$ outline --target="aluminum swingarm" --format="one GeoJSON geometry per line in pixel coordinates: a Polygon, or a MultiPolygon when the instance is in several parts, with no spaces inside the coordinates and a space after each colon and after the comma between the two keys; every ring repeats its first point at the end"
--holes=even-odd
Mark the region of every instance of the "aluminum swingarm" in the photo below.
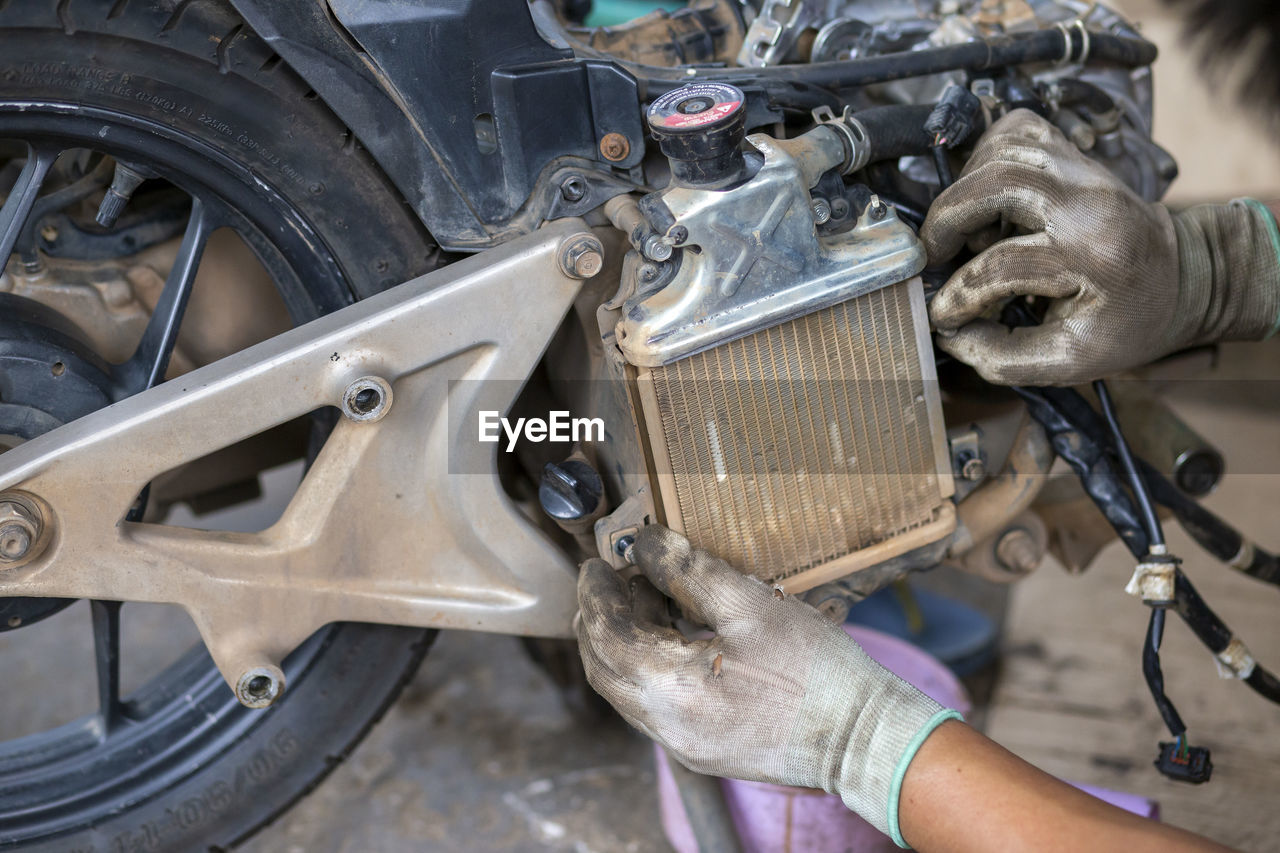
{"type": "Polygon", "coordinates": [[[534,233],[387,291],[58,428],[0,456],[0,499],[26,508],[33,534],[25,555],[0,564],[0,596],[42,596],[171,603],[187,609],[224,678],[246,706],[268,706],[285,688],[281,662],[304,639],[328,622],[356,621],[553,636],[568,635],[576,606],[574,565],[505,495],[496,475],[496,446],[476,442],[474,413],[479,407],[507,411],[587,278],[600,269],[602,248],[580,220],[561,220],[534,233]],[[279,521],[259,534],[208,531],[123,520],[143,488],[159,474],[326,405],[344,412],[279,521]]]}

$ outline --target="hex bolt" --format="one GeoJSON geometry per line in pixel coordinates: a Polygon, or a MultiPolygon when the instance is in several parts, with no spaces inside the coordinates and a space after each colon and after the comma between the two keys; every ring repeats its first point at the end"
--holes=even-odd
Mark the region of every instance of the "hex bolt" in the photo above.
{"type": "Polygon", "coordinates": [[[643,254],[651,260],[661,262],[670,259],[673,253],[673,246],[657,234],[651,234],[645,240],[643,244],[643,254]]]}
{"type": "Polygon", "coordinates": [[[630,143],[626,136],[617,132],[609,132],[601,139],[599,149],[602,156],[610,162],[618,162],[626,159],[630,153],[631,148],[630,143]]]}
{"type": "Polygon", "coordinates": [[[1015,528],[1004,533],[996,544],[995,553],[997,560],[1002,567],[1013,573],[1020,575],[1029,574],[1039,566],[1042,558],[1042,552],[1033,535],[1025,529],[1015,528]]]}
{"type": "Polygon", "coordinates": [[[249,708],[265,708],[274,703],[283,693],[285,686],[285,678],[281,669],[273,665],[258,665],[243,671],[237,679],[235,690],[236,697],[241,704],[249,708]]]}
{"type": "Polygon", "coordinates": [[[971,482],[975,482],[982,479],[986,474],[986,466],[984,461],[980,457],[973,456],[964,461],[961,468],[961,474],[964,479],[971,482]]]}
{"type": "Polygon", "coordinates": [[[371,423],[381,420],[390,409],[393,399],[393,392],[388,382],[380,377],[368,376],[356,380],[349,385],[343,395],[341,409],[343,413],[349,420],[359,423],[371,423]]]}
{"type": "Polygon", "coordinates": [[[561,252],[560,263],[563,272],[572,278],[583,279],[591,278],[601,271],[604,260],[604,249],[599,239],[590,234],[581,234],[570,238],[564,244],[561,252]]]}
{"type": "Polygon", "coordinates": [[[625,534],[617,539],[614,544],[614,550],[617,555],[622,557],[629,563],[634,563],[633,556],[635,541],[635,536],[632,534],[625,534]]]}
{"type": "Polygon", "coordinates": [[[560,187],[560,191],[563,198],[569,202],[578,202],[587,196],[588,187],[585,180],[580,175],[570,175],[563,180],[560,187]]]}
{"type": "Polygon", "coordinates": [[[830,221],[832,214],[831,206],[826,199],[820,198],[814,198],[811,203],[811,208],[814,221],[817,225],[822,225],[830,221]]]}
{"type": "Polygon", "coordinates": [[[868,212],[873,220],[880,220],[884,218],[888,211],[887,207],[877,194],[872,194],[868,207],[868,212]]]}
{"type": "Polygon", "coordinates": [[[0,500],[0,563],[15,563],[33,555],[33,549],[40,537],[42,526],[40,516],[27,502],[14,499],[0,500]]]}

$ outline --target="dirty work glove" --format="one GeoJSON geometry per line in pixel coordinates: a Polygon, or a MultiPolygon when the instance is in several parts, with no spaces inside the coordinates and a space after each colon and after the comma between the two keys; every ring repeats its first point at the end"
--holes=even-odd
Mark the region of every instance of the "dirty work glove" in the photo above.
{"type": "Polygon", "coordinates": [[[936,199],[920,232],[932,263],[949,260],[967,243],[980,253],[957,271],[932,300],[930,315],[939,333],[938,345],[994,383],[1062,386],[1083,382],[1142,364],[1184,347],[1220,341],[1261,339],[1274,332],[1280,317],[1280,237],[1273,214],[1255,200],[1200,207],[1172,215],[1161,205],[1143,201],[1103,167],[1083,155],[1057,128],[1028,110],[1016,110],[995,124],[980,142],[958,181],[936,199]],[[1053,298],[1042,326],[1011,329],[983,316],[1008,298],[1027,294],[1053,298]],[[1016,233],[991,245],[993,235],[1016,233]]]}
{"type": "Polygon", "coordinates": [[[897,823],[898,793],[908,765],[926,736],[945,719],[959,718],[872,660],[845,632],[807,604],[692,548],[685,538],[665,528],[651,525],[639,533],[632,557],[652,584],[679,604],[687,617],[713,628],[714,638],[690,641],[664,623],[665,603],[656,590],[639,577],[629,585],[602,559],[583,564],[578,587],[580,610],[577,633],[589,683],[631,724],[658,742],[690,769],[704,774],[822,789],[841,796],[847,806],[905,847],[897,823]]]}

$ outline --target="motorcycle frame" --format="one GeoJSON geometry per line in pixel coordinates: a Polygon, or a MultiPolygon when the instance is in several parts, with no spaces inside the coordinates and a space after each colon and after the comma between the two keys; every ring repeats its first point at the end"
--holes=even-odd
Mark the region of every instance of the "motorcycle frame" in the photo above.
{"type": "Polygon", "coordinates": [[[437,0],[231,0],[238,13],[332,109],[379,164],[442,247],[459,251],[477,251],[531,231],[547,220],[582,215],[612,197],[643,185],[641,166],[645,144],[637,81],[614,62],[575,57],[571,49],[553,46],[536,31],[527,0],[487,0],[465,3],[437,0]],[[603,154],[605,136],[625,138],[626,156],[612,161],[603,154]],[[561,185],[574,177],[579,182],[573,193],[561,193],[561,185]]]}
{"type": "Polygon", "coordinates": [[[352,621],[493,631],[536,636],[568,636],[576,604],[576,566],[505,493],[497,475],[497,445],[476,442],[475,411],[509,409],[583,285],[571,264],[584,245],[601,246],[580,221],[569,219],[415,279],[91,414],[20,445],[0,457],[0,492],[24,502],[40,517],[40,535],[27,557],[0,569],[0,596],[46,596],[179,604],[190,614],[221,673],[246,706],[269,705],[285,687],[280,661],[310,634],[329,622],[352,621]],[[327,405],[344,412],[278,522],[258,533],[211,531],[127,521],[126,514],[148,482],[167,471],[327,405]],[[375,394],[357,406],[357,393],[370,388],[375,394]]]}

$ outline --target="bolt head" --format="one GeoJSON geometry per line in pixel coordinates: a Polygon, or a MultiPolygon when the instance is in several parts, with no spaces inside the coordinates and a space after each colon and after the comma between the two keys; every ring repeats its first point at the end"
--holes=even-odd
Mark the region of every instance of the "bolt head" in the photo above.
{"type": "Polygon", "coordinates": [[[972,482],[980,480],[986,475],[986,467],[985,462],[980,458],[974,457],[965,461],[962,466],[961,473],[963,478],[968,481],[972,482]]]}
{"type": "Polygon", "coordinates": [[[577,175],[571,175],[562,182],[560,187],[561,195],[566,201],[573,202],[581,201],[587,194],[588,187],[584,179],[577,175]]]}
{"type": "Polygon", "coordinates": [[[1016,574],[1029,574],[1038,567],[1043,556],[1034,536],[1028,531],[1020,528],[1016,528],[1006,532],[996,544],[995,553],[997,560],[1002,567],[1016,574]]]}
{"type": "Polygon", "coordinates": [[[561,253],[561,268],[570,277],[581,279],[591,278],[601,271],[604,261],[604,250],[599,240],[592,235],[586,234],[569,239],[561,253]]]}
{"type": "Polygon", "coordinates": [[[37,512],[26,500],[9,499],[0,501],[0,564],[15,563],[34,555],[34,550],[40,538],[42,522],[37,512]]]}
{"type": "Polygon", "coordinates": [[[607,160],[613,162],[618,162],[626,159],[630,153],[630,142],[622,133],[610,132],[602,138],[599,146],[601,155],[607,160]]]}
{"type": "Polygon", "coordinates": [[[29,551],[33,541],[30,530],[19,524],[8,524],[0,528],[0,557],[8,561],[16,561],[25,557],[29,551]]]}

